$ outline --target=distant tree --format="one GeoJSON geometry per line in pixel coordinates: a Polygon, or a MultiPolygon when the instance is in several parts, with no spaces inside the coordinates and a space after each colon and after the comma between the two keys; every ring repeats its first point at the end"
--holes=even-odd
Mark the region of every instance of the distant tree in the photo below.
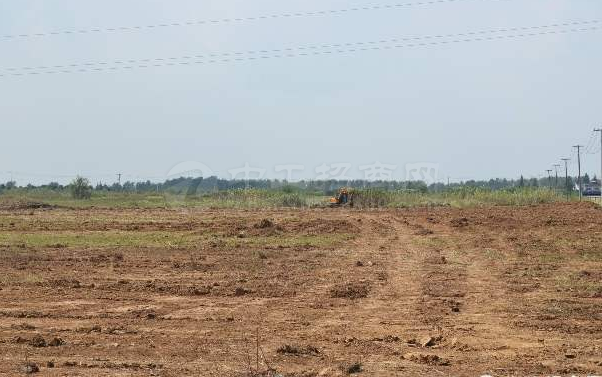
{"type": "Polygon", "coordinates": [[[136,191],[136,185],[134,182],[128,181],[122,185],[122,189],[123,191],[132,192],[136,191]]]}
{"type": "Polygon", "coordinates": [[[16,188],[17,186],[15,181],[9,181],[5,184],[5,188],[8,190],[10,190],[16,188]]]}
{"type": "Polygon", "coordinates": [[[407,182],[407,189],[410,190],[417,191],[421,193],[426,193],[428,189],[428,187],[425,182],[421,181],[409,181],[411,182],[407,182]]]}
{"type": "Polygon", "coordinates": [[[572,191],[574,187],[576,184],[577,178],[572,178],[574,177],[569,176],[567,180],[567,187],[569,191],[572,191]]]}
{"type": "Polygon", "coordinates": [[[56,182],[50,182],[47,186],[49,189],[54,190],[58,190],[62,188],[60,184],[56,182]]]}
{"type": "Polygon", "coordinates": [[[538,179],[536,178],[531,178],[529,181],[529,186],[532,187],[537,187],[539,186],[538,179]]]}
{"type": "Polygon", "coordinates": [[[589,184],[590,182],[590,178],[588,174],[586,173],[583,178],[583,184],[589,184]]]}
{"type": "Polygon", "coordinates": [[[285,193],[292,193],[296,191],[294,186],[290,185],[286,185],[282,187],[282,191],[285,193]]]}
{"type": "Polygon", "coordinates": [[[92,187],[89,180],[82,177],[78,176],[71,182],[70,186],[71,194],[74,199],[82,200],[83,199],[90,199],[92,192],[92,187]]]}
{"type": "Polygon", "coordinates": [[[157,184],[152,183],[149,179],[145,182],[137,182],[136,185],[136,191],[141,192],[147,192],[156,191],[157,189],[157,184]]]}

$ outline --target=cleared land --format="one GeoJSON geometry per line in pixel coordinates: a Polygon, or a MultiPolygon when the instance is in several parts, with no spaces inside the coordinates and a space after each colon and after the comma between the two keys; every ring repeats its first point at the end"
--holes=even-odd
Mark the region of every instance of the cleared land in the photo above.
{"type": "Polygon", "coordinates": [[[271,367],[285,376],[339,376],[350,371],[369,376],[416,375],[514,375],[584,374],[602,373],[602,210],[591,203],[457,209],[441,207],[375,211],[336,209],[247,211],[243,210],[87,209],[35,208],[17,205],[0,210],[0,375],[19,375],[27,361],[35,363],[43,376],[85,375],[102,376],[245,376],[259,364],[261,371],[271,367]]]}

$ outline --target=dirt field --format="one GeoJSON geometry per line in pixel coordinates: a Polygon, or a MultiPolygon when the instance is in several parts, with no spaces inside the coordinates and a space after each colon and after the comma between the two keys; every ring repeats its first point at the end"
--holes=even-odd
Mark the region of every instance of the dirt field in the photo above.
{"type": "Polygon", "coordinates": [[[17,207],[0,209],[0,375],[22,375],[27,362],[43,376],[249,376],[249,369],[274,369],[284,376],[338,376],[353,372],[367,376],[475,376],[487,373],[497,376],[520,375],[590,375],[602,372],[602,210],[593,204],[525,207],[497,207],[465,210],[446,208],[379,211],[321,210],[295,211],[216,211],[64,209],[17,207]]]}

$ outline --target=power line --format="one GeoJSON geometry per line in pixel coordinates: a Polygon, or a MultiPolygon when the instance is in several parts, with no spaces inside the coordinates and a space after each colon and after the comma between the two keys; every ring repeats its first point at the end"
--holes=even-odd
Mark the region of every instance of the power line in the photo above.
{"type": "Polygon", "coordinates": [[[452,38],[469,37],[477,35],[481,35],[522,31],[559,28],[569,26],[592,25],[599,25],[602,20],[590,20],[586,21],[577,21],[558,24],[552,24],[522,27],[502,28],[467,32],[463,33],[432,35],[389,39],[376,41],[354,42],[339,44],[334,44],[312,45],[278,49],[251,50],[240,52],[182,56],[178,57],[139,59],[125,59],[112,61],[80,63],[61,65],[26,67],[17,67],[5,68],[6,71],[22,71],[52,69],[71,69],[79,67],[89,67],[98,65],[146,63],[155,62],[212,58],[229,57],[244,55],[259,55],[269,53],[277,53],[290,52],[298,50],[308,50],[334,48],[368,45],[372,45],[445,38],[452,38]]]}
{"type": "MultiPolygon", "coordinates": [[[[379,50],[388,50],[401,48],[424,47],[483,41],[513,40],[541,35],[564,34],[600,30],[602,26],[595,26],[585,28],[553,30],[520,34],[510,34],[485,37],[463,38],[466,33],[454,35],[448,35],[449,39],[453,36],[460,39],[433,41],[392,45],[386,43],[392,43],[393,39],[381,41],[359,42],[290,48],[275,50],[263,50],[231,53],[190,56],[184,56],[177,58],[163,58],[128,60],[114,62],[82,63],[60,66],[10,68],[10,73],[0,74],[0,77],[21,76],[31,75],[80,73],[137,69],[144,68],[164,67],[182,65],[194,65],[236,62],[282,58],[289,58],[322,55],[327,55],[379,50]],[[318,51],[311,51],[311,49],[328,48],[330,50],[318,51]],[[110,64],[129,64],[127,65],[106,67],[110,64]],[[353,48],[340,48],[349,46],[358,46],[353,48]],[[45,69],[55,69],[48,71],[42,71],[45,69]],[[298,49],[302,52],[292,52],[298,49]],[[276,51],[280,53],[269,55],[276,51]],[[248,53],[251,56],[243,56],[248,53]]],[[[434,38],[438,38],[442,36],[413,37],[406,40],[420,40],[434,38]]],[[[586,21],[597,23],[601,21],[586,21]]]]}
{"type": "Polygon", "coordinates": [[[586,148],[585,151],[586,154],[591,155],[599,153],[602,148],[600,147],[602,147],[597,141],[596,133],[601,131],[598,130],[600,129],[594,129],[592,132],[586,148]]]}
{"type": "Polygon", "coordinates": [[[392,10],[418,6],[426,6],[449,3],[456,3],[472,1],[478,1],[487,2],[504,0],[431,0],[429,1],[424,1],[389,4],[382,4],[360,7],[302,12],[294,12],[237,18],[228,18],[201,20],[183,21],[146,25],[90,28],[23,34],[25,33],[5,35],[0,38],[6,40],[12,40],[25,38],[42,37],[65,35],[71,35],[114,32],[128,32],[161,29],[175,27],[180,27],[204,25],[214,25],[218,24],[281,19],[336,15],[341,15],[358,12],[365,11],[392,10]]]}
{"type": "Polygon", "coordinates": [[[589,153],[591,149],[592,148],[594,147],[595,139],[595,133],[593,130],[592,133],[591,132],[590,137],[587,144],[586,145],[585,149],[585,153],[589,153]]]}
{"type": "Polygon", "coordinates": [[[594,155],[600,153],[601,149],[601,147],[602,146],[598,145],[596,147],[592,147],[596,149],[593,149],[586,153],[589,155],[594,155]]]}

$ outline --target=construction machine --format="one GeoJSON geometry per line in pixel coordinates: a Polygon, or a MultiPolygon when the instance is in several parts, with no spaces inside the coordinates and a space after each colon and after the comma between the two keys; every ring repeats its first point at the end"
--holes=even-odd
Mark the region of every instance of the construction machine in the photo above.
{"type": "Polygon", "coordinates": [[[330,207],[339,207],[346,206],[353,207],[353,201],[354,195],[353,190],[346,188],[340,188],[336,196],[330,198],[330,207]]]}

